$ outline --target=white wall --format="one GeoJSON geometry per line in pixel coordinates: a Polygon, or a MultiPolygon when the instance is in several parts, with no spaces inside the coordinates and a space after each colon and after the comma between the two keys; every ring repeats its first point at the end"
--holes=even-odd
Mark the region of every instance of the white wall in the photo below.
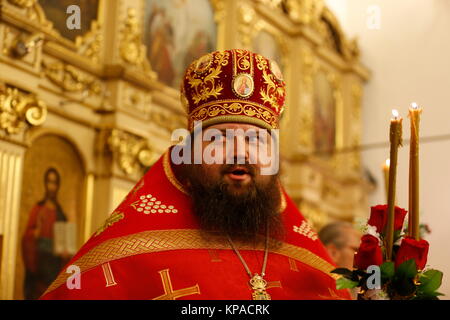
{"type": "MultiPolygon", "coordinates": [[[[372,78],[365,88],[363,114],[363,144],[367,144],[388,141],[388,128],[392,108],[397,107],[404,119],[403,137],[409,139],[409,121],[407,114],[409,104],[415,101],[424,108],[421,124],[421,137],[450,134],[450,0],[328,0],[328,4],[338,17],[348,35],[358,37],[361,50],[363,63],[373,71],[372,78]],[[367,22],[372,21],[367,12],[372,4],[380,7],[380,29],[369,29],[367,22]]],[[[429,224],[432,233],[426,238],[430,243],[429,265],[444,272],[444,281],[440,291],[446,294],[446,299],[450,299],[450,140],[420,144],[421,195],[420,204],[422,221],[429,224]]],[[[388,156],[389,152],[388,148],[364,151],[363,156],[363,163],[375,176],[379,182],[379,188],[370,198],[371,206],[385,202],[381,165],[388,156]]],[[[397,198],[399,206],[408,207],[408,171],[409,147],[403,147],[399,153],[399,163],[397,181],[397,198]]]]}

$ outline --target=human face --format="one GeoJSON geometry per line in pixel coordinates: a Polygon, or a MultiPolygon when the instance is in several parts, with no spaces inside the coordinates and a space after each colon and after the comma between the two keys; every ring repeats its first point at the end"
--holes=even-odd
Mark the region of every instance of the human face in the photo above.
{"type": "Polygon", "coordinates": [[[215,158],[218,162],[191,164],[187,165],[186,178],[193,204],[193,210],[197,217],[203,230],[225,233],[235,239],[247,241],[257,241],[258,236],[269,230],[273,236],[282,236],[283,230],[279,213],[281,198],[278,182],[278,174],[264,175],[260,173],[263,165],[257,155],[251,162],[252,147],[251,140],[257,140],[256,135],[242,142],[243,137],[237,137],[246,148],[239,148],[235,142],[234,147],[227,150],[226,145],[230,142],[227,138],[225,129],[259,129],[251,125],[239,124],[221,124],[213,127],[220,132],[216,140],[202,142],[202,156],[209,146],[216,144],[223,145],[223,149],[217,148],[211,149],[219,153],[215,158]],[[231,159],[233,163],[226,163],[231,159]],[[242,164],[238,163],[239,159],[242,164]]]}
{"type": "Polygon", "coordinates": [[[241,195],[249,192],[249,188],[254,184],[264,185],[271,181],[272,175],[261,175],[261,169],[271,166],[268,162],[263,160],[264,155],[272,159],[275,155],[272,149],[272,140],[269,134],[264,137],[259,135],[260,128],[251,124],[231,123],[224,123],[211,126],[203,130],[202,143],[202,154],[205,154],[206,149],[219,145],[221,148],[213,150],[212,154],[217,161],[213,163],[207,163],[203,160],[201,164],[197,164],[197,171],[201,172],[205,179],[212,183],[223,183],[227,185],[228,192],[237,195],[241,195]],[[220,134],[218,139],[212,138],[211,141],[205,141],[204,136],[208,134],[208,130],[217,130],[220,134]],[[227,130],[233,130],[233,137],[227,136],[227,130]],[[216,155],[216,151],[220,153],[216,155]]]}
{"type": "Polygon", "coordinates": [[[51,198],[55,198],[58,190],[59,188],[59,183],[57,175],[53,172],[50,172],[47,176],[46,183],[46,187],[48,194],[51,198]]]}
{"type": "Polygon", "coordinates": [[[345,232],[346,236],[346,245],[342,248],[341,248],[338,256],[336,262],[339,267],[347,268],[351,270],[353,267],[354,256],[358,249],[360,244],[361,235],[360,232],[352,228],[346,228],[345,232]]]}

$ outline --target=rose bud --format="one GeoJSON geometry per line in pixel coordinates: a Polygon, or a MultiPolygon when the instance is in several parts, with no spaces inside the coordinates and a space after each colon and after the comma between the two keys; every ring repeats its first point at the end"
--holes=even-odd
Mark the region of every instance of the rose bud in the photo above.
{"type": "Polygon", "coordinates": [[[396,256],[395,263],[396,268],[406,261],[414,258],[418,270],[423,270],[426,264],[429,247],[429,243],[425,240],[416,240],[411,237],[405,237],[402,241],[400,247],[397,252],[396,256]]]}
{"type": "MultiPolygon", "coordinates": [[[[368,224],[376,227],[379,234],[383,233],[387,223],[388,213],[388,205],[379,205],[371,207],[371,214],[369,219],[368,224]]],[[[394,230],[401,230],[403,226],[404,219],[407,213],[407,211],[401,208],[396,206],[395,209],[394,230]]]]}
{"type": "Polygon", "coordinates": [[[375,237],[371,235],[364,235],[361,239],[361,243],[357,253],[356,254],[354,259],[354,263],[355,267],[362,270],[366,270],[368,266],[373,265],[381,265],[383,262],[382,250],[379,244],[379,240],[375,237]]]}

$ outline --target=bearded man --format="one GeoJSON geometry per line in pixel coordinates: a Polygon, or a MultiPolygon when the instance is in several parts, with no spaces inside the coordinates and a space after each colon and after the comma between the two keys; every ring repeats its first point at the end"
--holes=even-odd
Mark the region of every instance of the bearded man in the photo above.
{"type": "Polygon", "coordinates": [[[79,287],[72,283],[71,274],[63,270],[44,295],[43,299],[150,299],[161,300],[188,299],[258,300],[279,299],[351,299],[347,290],[336,290],[336,276],[329,272],[335,268],[319,239],[281,186],[278,176],[278,135],[279,119],[284,109],[285,83],[276,63],[249,51],[236,49],[209,53],[193,62],[186,71],[181,90],[181,99],[188,112],[188,135],[183,144],[172,146],[150,169],[107,220],[69,263],[69,268],[80,268],[79,287]],[[244,78],[250,89],[243,92],[236,90],[244,78]]]}

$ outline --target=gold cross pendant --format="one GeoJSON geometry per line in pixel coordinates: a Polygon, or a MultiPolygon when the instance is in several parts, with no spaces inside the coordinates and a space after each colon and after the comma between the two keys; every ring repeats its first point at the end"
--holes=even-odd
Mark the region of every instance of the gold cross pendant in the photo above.
{"type": "Polygon", "coordinates": [[[250,280],[249,282],[251,286],[253,291],[252,296],[253,300],[271,300],[271,299],[270,295],[266,292],[267,281],[263,279],[264,278],[257,274],[255,274],[250,280]]]}

